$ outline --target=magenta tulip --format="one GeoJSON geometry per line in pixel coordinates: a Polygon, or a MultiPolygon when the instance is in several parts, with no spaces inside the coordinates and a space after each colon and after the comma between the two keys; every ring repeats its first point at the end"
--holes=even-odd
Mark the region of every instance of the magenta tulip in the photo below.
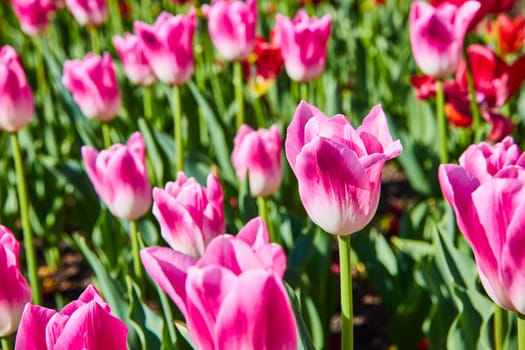
{"type": "Polygon", "coordinates": [[[286,71],[289,77],[293,80],[301,82],[308,82],[318,77],[325,69],[327,49],[331,28],[331,16],[328,14],[319,19],[314,17],[310,18],[304,9],[300,9],[297,14],[296,17],[292,20],[280,14],[276,15],[276,39],[280,45],[286,71]]]}
{"type": "Polygon", "coordinates": [[[65,306],[60,312],[40,306],[29,304],[25,306],[15,344],[15,350],[93,349],[105,349],[120,350],[127,349],[126,341],[128,330],[122,321],[111,314],[110,308],[104,301],[93,286],[89,285],[79,298],[65,306]]]}
{"type": "Polygon", "coordinates": [[[525,241],[525,169],[525,154],[521,152],[509,136],[500,143],[493,146],[484,143],[470,146],[461,157],[459,165],[444,164],[439,167],[439,181],[445,197],[455,212],[458,225],[473,250],[481,281],[488,295],[497,304],[506,309],[525,314],[525,295],[523,291],[525,287],[525,256],[522,251],[525,241]]]}
{"type": "Polygon", "coordinates": [[[281,183],[282,177],[281,150],[281,136],[276,124],[269,129],[260,129],[256,131],[246,125],[242,125],[237,134],[234,140],[234,148],[231,157],[232,162],[237,174],[238,180],[243,181],[246,175],[248,175],[250,191],[252,196],[256,197],[270,195],[277,191],[281,183]]]}
{"type": "Polygon", "coordinates": [[[139,21],[135,22],[134,27],[135,31],[140,38],[144,49],[144,53],[150,64],[155,74],[159,80],[169,84],[180,85],[188,81],[192,76],[194,69],[194,59],[192,43],[196,24],[195,10],[192,7],[187,16],[180,15],[174,16],[167,12],[163,12],[158,16],[153,27],[147,24],[139,21]]]}
{"type": "Polygon", "coordinates": [[[115,118],[121,107],[121,99],[113,61],[110,55],[106,52],[102,57],[96,55],[92,53],[88,53],[83,60],[65,60],[62,81],[65,86],[72,94],[75,101],[84,115],[91,119],[102,121],[108,121],[115,118]]]}
{"type": "Polygon", "coordinates": [[[218,0],[213,2],[211,6],[204,8],[208,18],[208,28],[209,34],[214,45],[219,52],[226,60],[233,61],[241,61],[246,59],[252,52],[254,48],[256,40],[257,14],[257,5],[256,0],[246,0],[246,2],[238,0],[227,1],[225,0],[218,0]]]}
{"type": "Polygon", "coordinates": [[[19,265],[19,244],[10,230],[4,226],[0,225],[0,279],[3,281],[0,284],[0,337],[8,336],[17,330],[25,304],[31,302],[32,295],[30,286],[22,274],[19,265]]]}
{"type": "Polygon", "coordinates": [[[125,72],[127,76],[132,83],[144,86],[148,86],[154,83],[156,79],[155,73],[154,73],[144,52],[145,49],[142,42],[138,36],[132,34],[126,33],[122,36],[113,36],[113,43],[121,61],[125,72]]]}
{"type": "Polygon", "coordinates": [[[134,220],[145,214],[151,206],[151,189],[147,175],[145,157],[145,143],[140,133],[136,132],[130,136],[126,145],[118,144],[112,145],[109,149],[99,152],[91,146],[83,146],[81,151],[88,175],[97,193],[112,213],[119,218],[134,220]]]}
{"type": "Polygon", "coordinates": [[[362,229],[370,222],[378,206],[381,182],[381,174],[384,163],[400,154],[403,149],[399,141],[393,141],[388,128],[386,117],[380,105],[375,106],[366,117],[360,127],[354,129],[346,117],[338,114],[330,119],[314,107],[302,101],[297,108],[292,121],[288,128],[285,144],[286,155],[289,163],[298,180],[300,198],[311,220],[329,233],[339,235],[348,235],[362,229]]]}
{"type": "Polygon", "coordinates": [[[18,19],[22,29],[26,34],[31,36],[43,34],[47,29],[51,21],[51,17],[56,9],[56,6],[52,0],[12,0],[11,3],[15,14],[18,19]]]}
{"type": "Polygon", "coordinates": [[[152,247],[141,250],[141,259],[146,269],[155,282],[172,298],[186,319],[189,333],[196,349],[297,349],[297,331],[293,312],[282,281],[286,262],[285,254],[281,247],[269,242],[268,233],[262,219],[256,218],[249,222],[236,237],[229,235],[222,235],[214,238],[199,261],[166,247],[152,247]]]}
{"type": "Polygon", "coordinates": [[[153,188],[153,213],[160,225],[163,238],[173,249],[196,258],[200,257],[211,240],[218,235],[225,233],[225,225],[223,203],[223,194],[221,184],[214,174],[209,174],[207,181],[207,188],[201,186],[195,178],[187,178],[184,173],[180,172],[175,182],[167,182],[165,189],[153,188]]]}
{"type": "Polygon", "coordinates": [[[108,7],[107,0],[65,0],[66,5],[69,10],[75,18],[80,25],[84,25],[99,26],[105,22],[108,16],[108,7]]]}
{"type": "Polygon", "coordinates": [[[10,132],[15,132],[27,125],[32,119],[34,111],[34,98],[18,56],[15,50],[10,46],[6,45],[1,48],[0,53],[0,129],[10,132]]]}
{"type": "Polygon", "coordinates": [[[464,38],[468,28],[469,24],[476,14],[480,6],[479,2],[475,1],[467,1],[459,7],[447,2],[442,4],[435,8],[426,2],[416,1],[412,3],[409,20],[410,24],[410,38],[412,50],[416,63],[424,73],[436,78],[442,78],[454,72],[460,62],[463,46],[464,38]]]}

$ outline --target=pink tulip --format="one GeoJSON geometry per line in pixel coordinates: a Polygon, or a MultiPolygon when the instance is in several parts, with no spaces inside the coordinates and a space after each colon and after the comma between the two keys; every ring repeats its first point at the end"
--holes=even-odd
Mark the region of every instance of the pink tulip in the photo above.
{"type": "Polygon", "coordinates": [[[525,156],[514,143],[510,137],[493,146],[483,143],[476,146],[470,146],[460,159],[460,165],[444,164],[439,167],[439,181],[445,197],[455,212],[458,225],[472,248],[482,283],[488,295],[501,307],[523,314],[525,313],[525,272],[523,268],[525,259],[522,249],[525,243],[525,200],[525,156]]]}
{"type": "Polygon", "coordinates": [[[107,149],[100,152],[89,146],[83,146],[81,150],[88,175],[92,182],[97,193],[115,216],[131,220],[135,220],[145,214],[151,206],[151,189],[148,179],[145,160],[145,144],[140,132],[135,132],[130,137],[126,145],[116,144],[107,149]]]}
{"type": "Polygon", "coordinates": [[[196,22],[195,11],[192,7],[187,16],[180,15],[174,16],[167,12],[163,12],[158,16],[153,27],[147,24],[139,21],[134,22],[134,28],[142,43],[144,49],[144,53],[158,79],[169,84],[181,85],[188,81],[192,76],[194,69],[194,58],[192,44],[196,22]]]}
{"type": "Polygon", "coordinates": [[[51,16],[56,9],[55,4],[50,0],[12,0],[11,2],[14,12],[20,23],[22,30],[28,35],[40,35],[46,31],[51,21],[51,16]]]}
{"type": "Polygon", "coordinates": [[[27,125],[31,121],[34,111],[34,98],[18,56],[15,50],[10,46],[6,45],[1,48],[0,53],[0,129],[10,132],[15,132],[27,125]]]}
{"type": "Polygon", "coordinates": [[[416,1],[412,3],[409,20],[410,24],[410,39],[414,58],[417,64],[424,73],[436,78],[442,78],[454,72],[460,62],[463,46],[464,38],[470,22],[481,5],[476,1],[467,1],[459,7],[449,3],[442,4],[435,8],[429,4],[421,1],[416,1]]]}
{"type": "Polygon", "coordinates": [[[79,298],[65,306],[60,312],[40,306],[29,304],[25,306],[16,340],[15,350],[93,349],[109,349],[116,350],[127,349],[126,341],[128,330],[124,323],[110,313],[110,308],[104,301],[93,286],[89,285],[79,298]]]}
{"type": "Polygon", "coordinates": [[[345,116],[339,115],[329,118],[314,107],[302,101],[297,108],[292,121],[288,128],[285,144],[286,156],[298,180],[300,197],[308,215],[313,221],[327,232],[338,235],[346,235],[359,231],[369,223],[376,211],[379,199],[381,182],[381,174],[384,163],[400,154],[402,150],[401,142],[392,140],[385,115],[380,105],[375,106],[366,117],[360,127],[354,129],[345,116]]]}
{"type": "Polygon", "coordinates": [[[301,82],[307,82],[316,78],[323,72],[326,62],[326,54],[331,28],[331,16],[328,14],[319,19],[314,17],[310,18],[304,9],[300,9],[297,14],[296,17],[292,20],[280,14],[276,15],[276,39],[280,44],[287,74],[293,80],[301,82]]]}
{"type": "Polygon", "coordinates": [[[257,14],[257,5],[256,0],[246,0],[246,2],[238,0],[227,1],[225,0],[218,0],[213,2],[210,7],[204,7],[204,11],[207,15],[208,19],[208,29],[212,42],[221,55],[227,60],[232,61],[241,61],[247,58],[252,52],[254,48],[256,40],[257,14]]]}
{"type": "Polygon", "coordinates": [[[99,26],[105,22],[108,16],[108,7],[107,0],[65,0],[66,5],[69,10],[75,18],[77,22],[81,25],[86,25],[99,26]]]}
{"type": "Polygon", "coordinates": [[[282,278],[286,264],[286,257],[281,247],[269,241],[268,233],[262,219],[256,218],[249,222],[236,237],[229,235],[222,235],[213,239],[200,260],[165,247],[151,247],[141,250],[141,259],[148,273],[172,299],[181,311],[187,322],[189,334],[196,348],[213,350],[226,349],[297,349],[296,326],[292,309],[282,282],[282,278]]]}
{"type": "Polygon", "coordinates": [[[0,225],[0,277],[2,281],[0,284],[0,337],[5,337],[15,332],[19,324],[25,304],[31,302],[32,295],[30,286],[20,271],[19,260],[19,244],[10,230],[4,226],[0,225]]]}
{"type": "Polygon", "coordinates": [[[209,174],[207,181],[207,188],[202,186],[193,178],[187,178],[185,174],[180,171],[175,182],[167,182],[165,189],[153,188],[153,213],[159,222],[163,238],[173,249],[196,258],[202,256],[206,247],[214,237],[225,232],[225,225],[223,203],[223,194],[221,184],[214,174],[209,174]]]}
{"type": "Polygon", "coordinates": [[[154,83],[156,79],[155,73],[149,63],[144,52],[145,49],[142,42],[138,36],[132,34],[126,33],[122,36],[113,36],[113,43],[123,66],[125,72],[127,76],[132,83],[144,86],[148,86],[154,83]]]}
{"type": "Polygon", "coordinates": [[[83,60],[65,60],[62,81],[65,86],[73,95],[75,101],[85,116],[91,119],[102,121],[108,121],[114,118],[121,108],[121,99],[113,61],[110,55],[106,52],[102,57],[96,55],[92,53],[88,53],[83,60]]]}
{"type": "Polygon", "coordinates": [[[239,181],[243,181],[246,175],[248,175],[250,191],[252,196],[256,197],[270,195],[277,191],[281,183],[282,177],[281,150],[281,139],[280,132],[275,124],[269,129],[260,129],[256,131],[246,125],[242,125],[237,134],[234,140],[234,148],[231,157],[232,162],[237,174],[239,181]]]}

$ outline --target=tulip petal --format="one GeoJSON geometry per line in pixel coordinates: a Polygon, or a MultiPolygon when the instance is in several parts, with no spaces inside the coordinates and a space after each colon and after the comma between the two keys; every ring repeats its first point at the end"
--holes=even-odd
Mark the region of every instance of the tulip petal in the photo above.
{"type": "Polygon", "coordinates": [[[26,304],[18,330],[15,346],[15,350],[46,350],[50,348],[46,344],[46,326],[50,320],[57,312],[51,309],[31,304],[26,304]]]}

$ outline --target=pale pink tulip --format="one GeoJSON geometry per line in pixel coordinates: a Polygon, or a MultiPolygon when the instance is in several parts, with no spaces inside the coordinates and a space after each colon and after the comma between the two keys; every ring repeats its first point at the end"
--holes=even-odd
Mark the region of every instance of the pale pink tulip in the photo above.
{"type": "Polygon", "coordinates": [[[246,175],[248,175],[250,192],[253,197],[270,195],[277,191],[281,183],[282,177],[281,148],[281,136],[276,124],[269,129],[260,129],[256,131],[246,125],[242,125],[237,134],[234,140],[234,148],[231,157],[232,163],[236,171],[239,180],[243,181],[246,175]]]}
{"type": "Polygon", "coordinates": [[[110,308],[104,301],[93,286],[89,285],[78,299],[66,305],[60,312],[40,306],[29,304],[25,306],[15,344],[15,350],[29,350],[84,349],[105,349],[120,350],[127,349],[126,341],[128,330],[122,321],[111,314],[110,308]]]}
{"type": "Polygon", "coordinates": [[[121,107],[121,98],[112,57],[107,52],[101,57],[89,52],[82,60],[66,60],[64,64],[62,82],[67,89],[71,92],[75,101],[84,115],[91,119],[102,121],[108,121],[115,118],[121,107]]]}
{"type": "Polygon", "coordinates": [[[331,28],[331,17],[328,13],[321,18],[309,17],[305,10],[301,9],[293,20],[280,14],[276,15],[276,40],[280,45],[286,71],[289,77],[293,80],[301,82],[308,82],[318,77],[325,69],[327,49],[331,28]]]}
{"type": "Polygon", "coordinates": [[[113,36],[113,43],[121,61],[125,72],[127,76],[132,83],[144,86],[148,86],[154,83],[156,79],[155,73],[149,63],[144,52],[145,49],[142,42],[138,36],[126,32],[123,36],[113,36]]]}
{"type": "Polygon", "coordinates": [[[142,43],[144,49],[144,53],[150,64],[155,74],[160,81],[170,84],[179,85],[183,84],[191,78],[194,70],[194,57],[192,44],[196,22],[195,10],[192,7],[187,16],[180,15],[174,16],[167,12],[162,12],[156,20],[153,26],[147,24],[139,21],[134,22],[134,28],[142,43]]]}
{"type": "Polygon", "coordinates": [[[126,145],[118,144],[112,145],[109,149],[99,152],[91,146],[83,146],[81,151],[88,175],[97,193],[112,213],[119,218],[134,220],[145,214],[151,206],[151,189],[147,175],[145,157],[145,143],[140,133],[136,132],[130,136],[126,145]]]}
{"type": "Polygon", "coordinates": [[[257,14],[257,4],[256,0],[246,0],[246,2],[238,0],[227,1],[225,0],[218,0],[213,2],[210,7],[203,7],[208,19],[208,28],[209,34],[214,45],[218,51],[226,60],[233,61],[241,61],[246,59],[252,52],[254,48],[256,40],[257,14]]]}
{"type": "Polygon", "coordinates": [[[302,101],[297,108],[292,121],[288,128],[285,144],[286,156],[298,180],[300,197],[307,213],[313,222],[329,233],[339,235],[348,235],[362,229],[370,222],[378,206],[381,182],[381,174],[384,163],[400,154],[402,150],[401,142],[392,140],[385,115],[380,105],[375,106],[366,117],[361,125],[355,130],[346,117],[338,114],[330,119],[314,107],[302,101]]]}
{"type": "Polygon", "coordinates": [[[15,50],[10,46],[6,45],[1,48],[0,53],[0,129],[10,132],[15,132],[27,125],[32,119],[34,111],[34,98],[18,56],[15,50]]]}
{"type": "Polygon", "coordinates": [[[458,225],[472,248],[482,283],[488,295],[501,307],[520,313],[525,315],[525,295],[523,291],[525,287],[525,256],[522,251],[525,241],[525,170],[525,156],[513,142],[511,138],[505,138],[502,142],[493,146],[483,143],[476,146],[470,146],[460,159],[460,165],[444,164],[439,167],[439,181],[445,197],[455,212],[458,225]]]}
{"type": "Polygon", "coordinates": [[[163,238],[172,248],[183,253],[197,258],[201,256],[209,243],[215,236],[225,233],[225,227],[222,186],[214,174],[210,174],[207,179],[207,188],[201,186],[195,178],[187,178],[184,173],[180,172],[175,182],[167,182],[165,189],[153,188],[153,213],[160,225],[163,238]]]}
{"type": "Polygon", "coordinates": [[[0,225],[0,278],[2,282],[0,284],[0,337],[4,337],[13,333],[17,330],[25,304],[31,302],[32,295],[30,286],[22,274],[20,268],[18,259],[19,257],[19,244],[10,230],[4,226],[0,225]]]}
{"type": "Polygon", "coordinates": [[[198,260],[166,247],[152,247],[141,250],[141,259],[148,273],[172,299],[177,305],[186,319],[190,336],[196,349],[297,349],[296,325],[292,309],[282,282],[286,261],[285,253],[280,246],[269,242],[268,234],[262,218],[255,218],[236,236],[222,235],[213,239],[202,258],[198,260]]]}
{"type": "Polygon", "coordinates": [[[12,0],[11,2],[14,12],[18,19],[22,29],[27,35],[31,35],[33,36],[42,34],[46,31],[50,24],[52,15],[57,8],[52,0],[12,0]]]}
{"type": "Polygon", "coordinates": [[[77,22],[81,25],[86,25],[99,26],[105,22],[108,16],[108,7],[107,0],[65,0],[66,5],[69,10],[75,18],[77,22]]]}
{"type": "Polygon", "coordinates": [[[480,6],[479,2],[475,1],[467,1],[459,7],[447,2],[442,4],[435,8],[431,5],[422,1],[416,1],[412,3],[409,20],[410,24],[410,38],[412,50],[416,63],[424,73],[436,78],[442,78],[454,72],[460,62],[464,40],[469,24],[474,17],[480,6]]]}

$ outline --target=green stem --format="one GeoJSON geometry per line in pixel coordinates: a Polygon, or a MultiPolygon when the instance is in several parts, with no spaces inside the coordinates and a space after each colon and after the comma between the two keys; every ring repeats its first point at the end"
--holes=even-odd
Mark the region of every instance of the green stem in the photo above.
{"type": "Polygon", "coordinates": [[[525,350],[525,316],[521,315],[518,314],[517,320],[518,324],[518,349],[521,350],[525,350]]]}
{"type": "Polygon", "coordinates": [[[445,102],[444,97],[444,91],[442,79],[437,81],[436,106],[436,112],[438,125],[440,144],[439,143],[440,151],[440,163],[444,164],[448,163],[449,157],[448,158],[447,139],[447,131],[446,118],[444,110],[444,106],[445,102]]]}
{"type": "Polygon", "coordinates": [[[465,48],[465,54],[464,54],[467,67],[466,72],[467,83],[470,96],[470,106],[473,119],[473,123],[472,125],[474,138],[474,142],[478,141],[476,137],[479,133],[480,121],[480,114],[479,107],[477,103],[476,91],[475,89],[472,72],[472,67],[469,56],[465,48]]]}
{"type": "Polygon", "coordinates": [[[351,256],[350,234],[345,236],[338,236],[340,267],[341,305],[341,318],[342,322],[341,333],[341,350],[353,350],[353,321],[352,298],[352,287],[351,262],[350,256],[351,256]]]}
{"type": "Polygon", "coordinates": [[[135,277],[138,284],[143,291],[143,285],[144,278],[142,266],[140,258],[140,252],[139,233],[136,220],[131,220],[130,223],[131,239],[133,259],[133,265],[135,277]]]}
{"type": "Polygon", "coordinates": [[[151,86],[147,86],[143,88],[143,96],[144,112],[144,116],[146,120],[151,120],[153,116],[153,106],[152,102],[153,98],[153,87],[151,86]]]}
{"type": "Polygon", "coordinates": [[[494,350],[504,350],[503,344],[504,342],[504,321],[503,323],[504,314],[505,310],[504,310],[500,307],[496,305],[495,307],[494,320],[494,350]]]}
{"type": "Polygon", "coordinates": [[[279,243],[278,238],[275,234],[272,224],[269,217],[269,213],[267,199],[261,196],[260,196],[258,197],[257,198],[257,203],[259,216],[263,219],[266,224],[270,237],[270,241],[272,242],[279,243]]]}
{"type": "Polygon", "coordinates": [[[20,212],[22,222],[24,246],[29,280],[32,291],[33,303],[39,306],[42,302],[42,299],[37,270],[37,264],[33,238],[29,218],[29,211],[27,199],[26,185],[23,165],[19,142],[17,133],[11,133],[11,140],[17,180],[19,200],[20,212]]]}
{"type": "Polygon", "coordinates": [[[101,125],[103,136],[103,140],[105,149],[107,149],[112,145],[110,133],[109,124],[106,122],[102,122],[101,125]]]}
{"type": "Polygon", "coordinates": [[[300,95],[300,99],[306,102],[310,101],[309,100],[308,91],[308,83],[304,82],[300,82],[302,83],[299,83],[300,95]]]}
{"type": "Polygon", "coordinates": [[[1,337],[0,340],[1,349],[4,350],[11,350],[12,348],[12,338],[11,336],[7,336],[5,337],[1,337]]]}
{"type": "Polygon", "coordinates": [[[174,84],[173,89],[173,107],[174,127],[174,131],[176,162],[176,167],[177,173],[184,170],[184,148],[182,132],[182,118],[181,103],[180,90],[178,86],[174,84]]]}
{"type": "Polygon", "coordinates": [[[87,28],[89,34],[91,46],[91,51],[96,54],[100,54],[100,44],[99,40],[98,31],[96,27],[89,25],[87,28]]]}
{"type": "Polygon", "coordinates": [[[170,304],[166,295],[159,286],[155,282],[155,287],[159,296],[160,301],[165,323],[167,327],[171,342],[168,345],[174,344],[172,345],[177,349],[179,348],[177,338],[177,334],[173,323],[174,319],[173,313],[171,309],[170,304]]]}
{"type": "Polygon", "coordinates": [[[111,22],[113,33],[114,35],[119,34],[119,35],[123,32],[122,23],[122,18],[119,4],[119,0],[109,0],[109,6],[111,18],[111,22]]]}
{"type": "Polygon", "coordinates": [[[242,68],[242,62],[234,62],[234,78],[235,100],[237,108],[236,117],[236,131],[245,123],[244,106],[244,96],[243,92],[244,86],[242,68]]]}

